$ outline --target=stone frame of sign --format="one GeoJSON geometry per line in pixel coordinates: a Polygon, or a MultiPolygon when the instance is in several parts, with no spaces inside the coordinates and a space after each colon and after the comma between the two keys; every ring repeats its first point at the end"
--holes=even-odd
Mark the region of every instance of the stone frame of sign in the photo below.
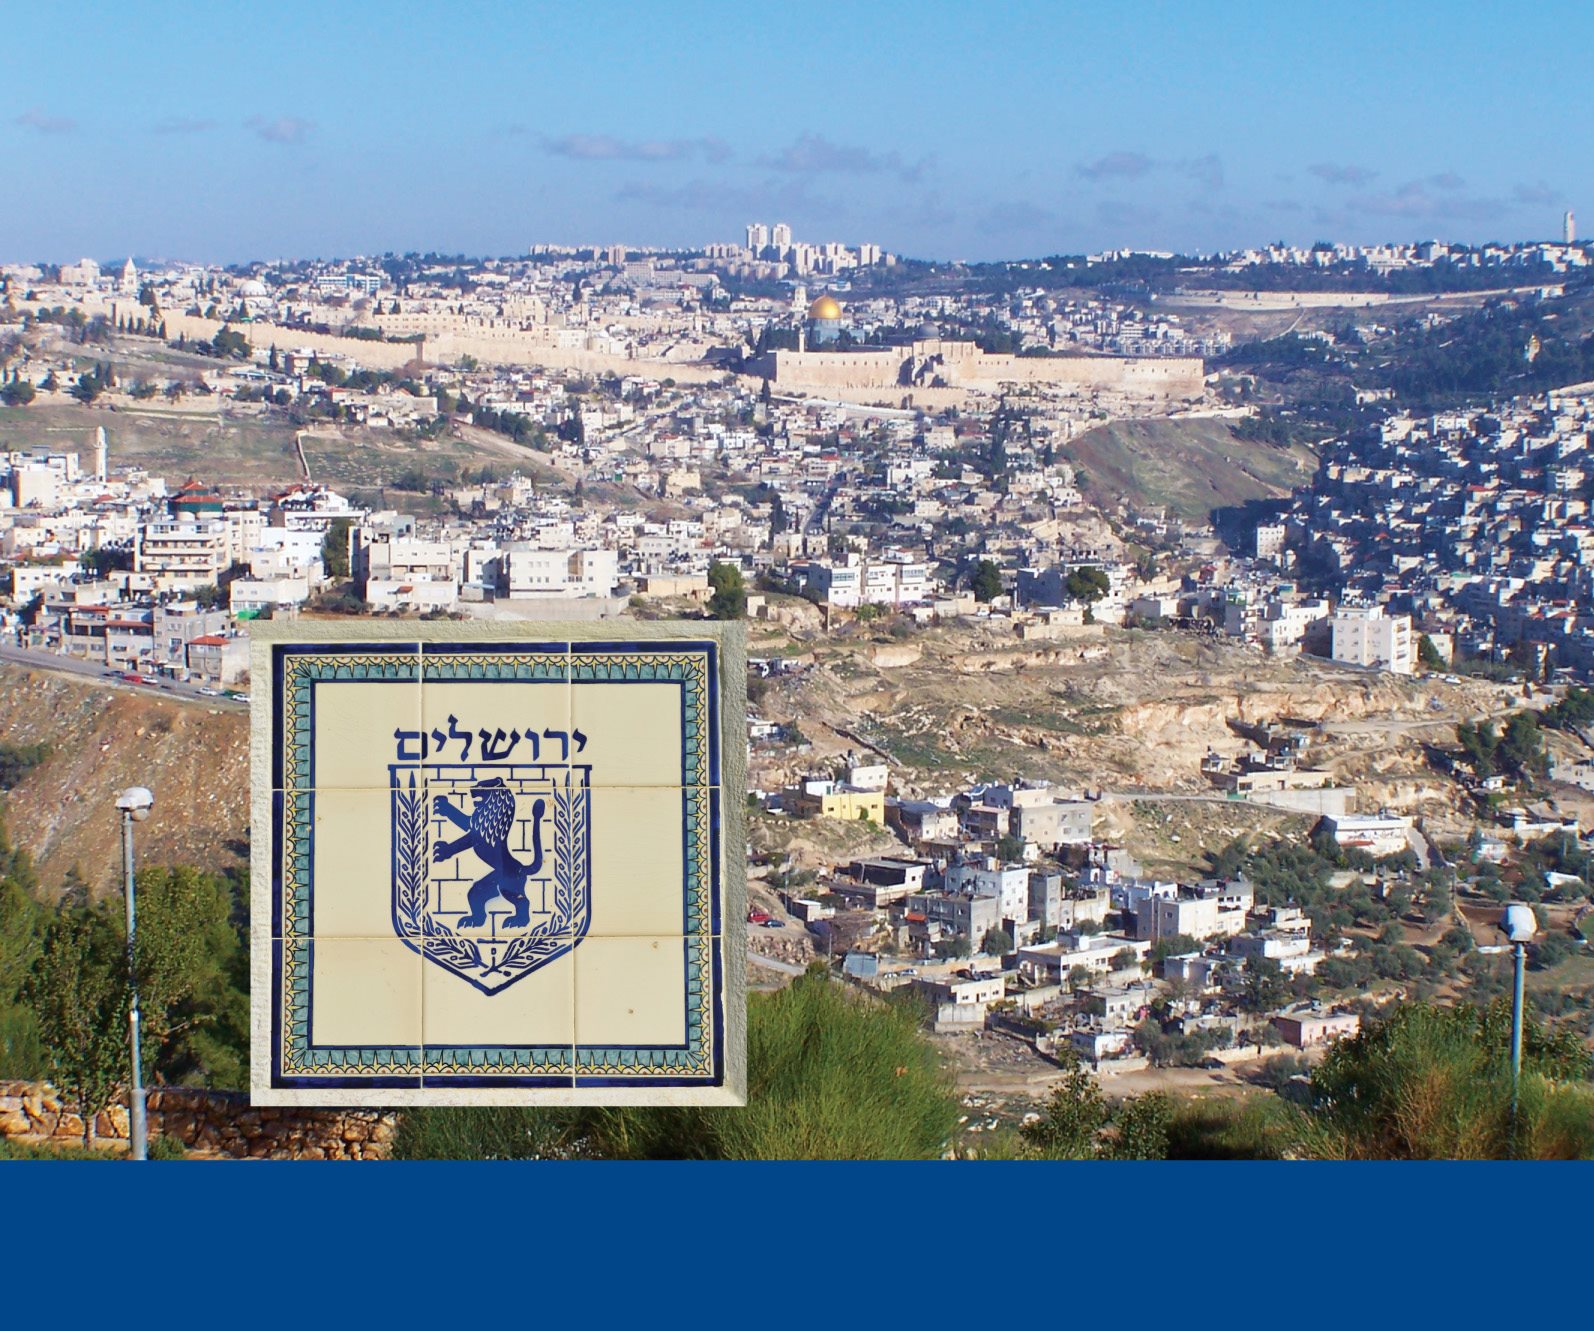
{"type": "Polygon", "coordinates": [[[742,1105],[746,1094],[746,651],[742,625],[716,622],[298,621],[251,624],[252,707],[251,1100],[258,1105],[742,1105]]]}

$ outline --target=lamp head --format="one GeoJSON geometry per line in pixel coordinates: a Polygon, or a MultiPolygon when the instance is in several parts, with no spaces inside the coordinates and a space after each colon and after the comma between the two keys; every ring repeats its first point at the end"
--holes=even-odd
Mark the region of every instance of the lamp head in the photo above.
{"type": "Polygon", "coordinates": [[[1512,943],[1525,943],[1531,941],[1537,931],[1537,922],[1532,908],[1526,904],[1512,903],[1506,906],[1499,926],[1512,943]]]}
{"type": "Polygon", "coordinates": [[[149,789],[141,786],[135,786],[122,791],[116,802],[116,808],[136,821],[142,821],[147,818],[153,805],[153,795],[149,789]]]}

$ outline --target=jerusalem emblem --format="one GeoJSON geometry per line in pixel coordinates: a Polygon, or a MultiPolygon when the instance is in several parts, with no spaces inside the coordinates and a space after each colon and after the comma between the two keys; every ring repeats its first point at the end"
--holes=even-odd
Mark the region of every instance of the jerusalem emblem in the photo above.
{"type": "Polygon", "coordinates": [[[581,732],[468,729],[450,715],[447,730],[396,732],[397,757],[389,767],[392,819],[392,920],[396,934],[413,950],[491,996],[580,945],[590,922],[590,766],[570,761],[587,743],[581,732]]]}

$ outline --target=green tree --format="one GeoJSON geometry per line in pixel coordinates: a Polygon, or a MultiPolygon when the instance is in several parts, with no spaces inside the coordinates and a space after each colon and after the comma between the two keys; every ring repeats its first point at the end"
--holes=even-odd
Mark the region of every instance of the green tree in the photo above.
{"type": "Polygon", "coordinates": [[[1016,863],[1023,860],[1027,842],[1023,836],[1008,832],[998,839],[996,846],[996,855],[1005,863],[1016,863]]]}
{"type": "Polygon", "coordinates": [[[0,791],[12,790],[29,771],[47,759],[52,747],[43,743],[18,745],[0,742],[0,791]]]}
{"type": "Polygon", "coordinates": [[[983,559],[976,565],[971,582],[971,588],[977,601],[987,603],[1003,593],[1003,585],[999,567],[990,559],[983,559]]]}
{"type": "Polygon", "coordinates": [[[1054,1088],[1041,1118],[1026,1124],[1020,1130],[1021,1140],[1036,1154],[1053,1159],[1092,1159],[1098,1155],[1098,1136],[1107,1124],[1108,1110],[1098,1083],[1076,1059],[1054,1088]]]}
{"type": "Polygon", "coordinates": [[[1506,768],[1525,781],[1531,782],[1548,774],[1549,762],[1537,715],[1533,711],[1525,710],[1511,714],[1499,742],[1499,756],[1506,768]]]}
{"type": "Polygon", "coordinates": [[[332,579],[347,579],[350,575],[349,542],[349,532],[352,526],[352,519],[340,518],[331,521],[324,536],[321,553],[327,576],[332,579]]]}
{"type": "Polygon", "coordinates": [[[1284,1002],[1288,994],[1288,987],[1278,960],[1264,957],[1250,957],[1243,966],[1240,999],[1241,1007],[1254,1014],[1261,1014],[1274,1010],[1284,1002]]]}
{"type": "Polygon", "coordinates": [[[57,1087],[82,1116],[85,1146],[92,1146],[95,1117],[109,1105],[127,1073],[128,978],[125,942],[104,909],[87,906],[63,907],[45,933],[40,954],[27,989],[27,1001],[34,1012],[57,1087]]]}
{"type": "Polygon", "coordinates": [[[1500,742],[1492,724],[1486,721],[1479,726],[1465,721],[1456,726],[1456,737],[1469,764],[1480,779],[1493,775],[1495,767],[1495,756],[1500,742]]]}
{"type": "MultiPolygon", "coordinates": [[[[6,867],[0,877],[0,1078],[34,1078],[45,1073],[37,1020],[24,998],[29,979],[41,955],[45,914],[26,887],[6,867]]],[[[0,851],[0,858],[10,859],[9,848],[0,851]]],[[[4,846],[3,831],[0,831],[0,847],[4,846]]]]}
{"type": "Polygon", "coordinates": [[[0,385],[0,402],[9,407],[25,406],[32,402],[36,395],[34,386],[29,379],[14,377],[0,385]]]}
{"type": "Polygon", "coordinates": [[[1012,952],[1014,945],[1013,936],[1001,927],[993,926],[985,932],[980,945],[980,952],[992,956],[1004,956],[1012,952]]]}
{"type": "Polygon", "coordinates": [[[1108,577],[1101,569],[1093,567],[1081,567],[1070,572],[1065,582],[1065,590],[1071,600],[1079,601],[1089,606],[1103,599],[1111,589],[1108,577]]]}
{"type": "Polygon", "coordinates": [[[720,620],[733,620],[745,617],[747,598],[745,583],[740,568],[733,564],[716,561],[709,567],[708,576],[711,593],[708,607],[711,617],[720,620]]]}
{"type": "Polygon", "coordinates": [[[1538,940],[1532,950],[1533,954],[1532,965],[1535,970],[1549,970],[1566,960],[1576,951],[1576,946],[1568,934],[1557,929],[1546,933],[1538,940]]]}
{"type": "Polygon", "coordinates": [[[1160,1160],[1168,1158],[1170,1130],[1173,1114],[1173,1103],[1166,1094],[1155,1092],[1127,1098],[1114,1115],[1113,1135],[1109,1149],[1112,1158],[1122,1160],[1160,1160]]]}
{"type": "Polygon", "coordinates": [[[241,942],[233,920],[233,897],[225,879],[189,866],[151,868],[138,874],[139,914],[137,968],[144,1033],[143,1050],[151,1080],[199,1080],[208,1084],[241,1085],[247,1079],[247,982],[241,942]]]}
{"type": "Polygon", "coordinates": [[[1442,671],[1445,667],[1445,662],[1429,635],[1424,634],[1419,638],[1418,647],[1418,662],[1426,671],[1442,671]]]}
{"type": "Polygon", "coordinates": [[[249,360],[253,349],[242,333],[230,328],[222,328],[217,331],[209,345],[210,354],[225,359],[249,360]]]}

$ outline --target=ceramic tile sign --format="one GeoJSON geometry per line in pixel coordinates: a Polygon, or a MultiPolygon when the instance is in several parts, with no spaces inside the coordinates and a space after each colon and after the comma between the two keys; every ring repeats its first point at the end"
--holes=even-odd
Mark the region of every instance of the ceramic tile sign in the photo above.
{"type": "Polygon", "coordinates": [[[252,1100],[262,1105],[526,1104],[742,1104],[744,1092],[745,649],[740,626],[711,623],[464,623],[375,621],[263,623],[252,628],[253,729],[252,1100]]]}

